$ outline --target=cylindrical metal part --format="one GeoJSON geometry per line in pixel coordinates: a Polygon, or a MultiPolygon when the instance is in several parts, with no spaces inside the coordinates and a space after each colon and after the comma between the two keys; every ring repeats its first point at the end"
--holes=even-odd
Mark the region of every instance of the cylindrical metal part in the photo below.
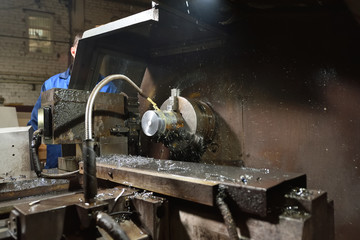
{"type": "Polygon", "coordinates": [[[150,110],[146,112],[145,112],[142,118],[141,123],[143,131],[147,136],[153,136],[159,132],[163,127],[165,124],[165,123],[164,119],[161,118],[157,112],[157,111],[150,110]]]}
{"type": "Polygon", "coordinates": [[[84,185],[84,197],[86,202],[89,203],[93,203],[97,194],[97,189],[96,168],[96,154],[94,150],[94,140],[90,139],[88,139],[83,142],[83,151],[84,173],[83,177],[84,185]]]}
{"type": "Polygon", "coordinates": [[[148,136],[150,136],[167,137],[171,131],[177,131],[184,126],[182,118],[175,112],[171,111],[160,111],[148,110],[143,116],[141,121],[143,132],[148,136]]]}
{"type": "MultiPolygon", "coordinates": [[[[189,100],[183,97],[178,96],[178,108],[177,112],[182,117],[184,125],[186,126],[190,134],[200,136],[207,142],[211,141],[213,137],[215,130],[216,121],[215,120],[215,116],[211,108],[206,103],[196,100],[189,100]]],[[[161,105],[161,110],[165,111],[170,103],[171,105],[170,98],[161,105]]]]}

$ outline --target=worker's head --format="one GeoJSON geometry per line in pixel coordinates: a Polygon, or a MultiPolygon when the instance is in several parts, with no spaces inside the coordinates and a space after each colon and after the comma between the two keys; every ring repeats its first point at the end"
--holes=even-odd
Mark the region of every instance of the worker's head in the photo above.
{"type": "Polygon", "coordinates": [[[75,58],[76,53],[79,40],[82,38],[82,33],[79,33],[75,35],[74,41],[72,46],[70,50],[72,57],[75,58]]]}

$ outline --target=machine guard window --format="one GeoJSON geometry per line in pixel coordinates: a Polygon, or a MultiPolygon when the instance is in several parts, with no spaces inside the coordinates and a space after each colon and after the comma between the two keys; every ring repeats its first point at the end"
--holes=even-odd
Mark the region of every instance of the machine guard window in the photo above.
{"type": "MultiPolygon", "coordinates": [[[[125,54],[112,51],[111,50],[101,49],[95,62],[95,71],[93,77],[93,82],[112,74],[123,74],[130,77],[136,84],[140,85],[146,69],[147,63],[137,58],[125,54]]],[[[126,84],[119,80],[113,81],[119,92],[125,92],[128,94],[136,96],[137,93],[130,87],[126,84]]]]}

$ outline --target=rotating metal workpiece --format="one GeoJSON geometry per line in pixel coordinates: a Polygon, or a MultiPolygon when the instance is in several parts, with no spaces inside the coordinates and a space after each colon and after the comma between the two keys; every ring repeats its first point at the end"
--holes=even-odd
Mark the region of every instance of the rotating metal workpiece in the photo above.
{"type": "Polygon", "coordinates": [[[199,161],[207,146],[213,139],[215,132],[216,125],[215,116],[210,106],[202,101],[181,97],[179,89],[171,89],[171,96],[164,102],[159,110],[150,110],[144,113],[141,123],[143,131],[147,136],[151,137],[157,141],[162,142],[170,150],[173,159],[192,161],[199,161]]]}

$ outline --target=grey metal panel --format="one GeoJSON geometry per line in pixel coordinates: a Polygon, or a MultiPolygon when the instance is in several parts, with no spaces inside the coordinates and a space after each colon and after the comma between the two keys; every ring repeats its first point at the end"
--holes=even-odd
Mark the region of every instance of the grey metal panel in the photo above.
{"type": "MultiPolygon", "coordinates": [[[[84,136],[84,124],[86,101],[90,93],[85,91],[69,89],[62,89],[55,88],[45,91],[42,95],[42,107],[49,106],[51,107],[52,120],[51,125],[52,132],[50,137],[43,140],[47,144],[68,144],[81,143],[84,136]]],[[[125,104],[126,100],[124,94],[117,94],[99,93],[94,106],[94,125],[95,137],[102,136],[110,136],[110,128],[122,122],[121,117],[124,117],[126,113],[125,104]]]]}
{"type": "Polygon", "coordinates": [[[31,125],[26,127],[0,128],[0,179],[3,178],[3,181],[11,181],[10,177],[19,177],[20,175],[24,178],[30,176],[32,167],[30,157],[30,137],[32,133],[32,129],[31,125]]]}
{"type": "Polygon", "coordinates": [[[16,108],[14,107],[8,107],[0,106],[0,117],[1,115],[0,124],[0,128],[9,127],[17,127],[19,126],[17,117],[16,112],[16,108]]]}
{"type": "MultiPolygon", "coordinates": [[[[300,174],[269,170],[270,169],[256,169],[214,165],[168,160],[161,160],[134,156],[120,155],[112,155],[97,158],[97,177],[107,180],[123,184],[130,184],[131,186],[156,192],[162,194],[195,202],[211,206],[214,206],[219,184],[225,185],[230,198],[237,206],[240,211],[246,212],[262,216],[266,216],[280,206],[284,201],[284,195],[294,187],[306,188],[306,178],[304,174],[300,174]]],[[[82,163],[80,163],[80,171],[82,174],[82,163]]]]}
{"type": "Polygon", "coordinates": [[[116,21],[111,22],[89,30],[85,31],[83,35],[83,39],[85,39],[93,37],[97,37],[103,34],[108,34],[114,31],[124,28],[129,27],[133,28],[137,24],[143,23],[149,21],[158,21],[159,19],[159,10],[155,8],[150,9],[130,16],[125,18],[120,19],[116,21]]]}

